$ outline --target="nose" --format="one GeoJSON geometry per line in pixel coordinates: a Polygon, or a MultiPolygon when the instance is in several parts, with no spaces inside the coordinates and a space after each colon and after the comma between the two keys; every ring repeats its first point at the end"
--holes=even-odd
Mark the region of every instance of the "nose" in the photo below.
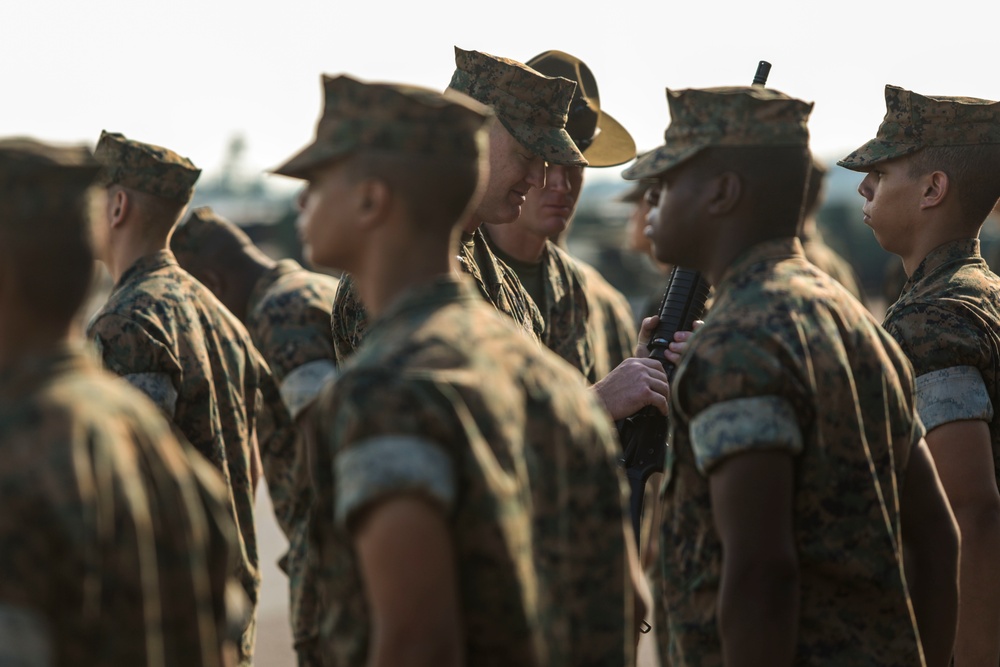
{"type": "Polygon", "coordinates": [[[533,187],[540,189],[544,188],[546,183],[546,163],[542,157],[535,155],[529,164],[528,174],[526,178],[526,182],[533,187]]]}
{"type": "Polygon", "coordinates": [[[549,165],[546,171],[546,185],[547,189],[562,192],[569,192],[570,188],[567,168],[560,165],[549,165]]]}
{"type": "Polygon", "coordinates": [[[870,171],[859,184],[858,189],[859,194],[867,200],[871,202],[873,195],[873,187],[874,177],[870,171]]]}

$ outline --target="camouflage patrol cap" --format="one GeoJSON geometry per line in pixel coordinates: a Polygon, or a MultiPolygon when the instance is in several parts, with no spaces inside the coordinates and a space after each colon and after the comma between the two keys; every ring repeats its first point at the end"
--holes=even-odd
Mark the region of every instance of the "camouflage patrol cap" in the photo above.
{"type": "Polygon", "coordinates": [[[565,128],[571,103],[576,87],[576,82],[564,78],[546,76],[519,62],[475,51],[468,51],[455,47],[456,68],[448,88],[463,93],[492,108],[500,122],[524,147],[552,164],[586,166],[588,163],[565,128]]]}
{"type": "Polygon", "coordinates": [[[776,90],[755,86],[666,91],[672,121],[665,131],[665,144],[643,156],[622,173],[624,178],[631,180],[655,177],[689,159],[707,147],[807,146],[809,137],[807,121],[813,105],[786,95],[776,90]]]}
{"type": "Polygon", "coordinates": [[[102,165],[101,178],[106,185],[118,185],[173,201],[186,202],[190,200],[197,180],[201,172],[191,161],[165,148],[128,139],[121,134],[102,131],[94,155],[102,165]]]}
{"type": "Polygon", "coordinates": [[[907,155],[926,147],[937,146],[956,146],[1000,143],[1000,102],[968,97],[924,96],[896,86],[885,85],[886,114],[874,138],[837,163],[841,166],[856,171],[868,171],[874,164],[907,155]]]}
{"type": "Polygon", "coordinates": [[[100,166],[85,146],[58,146],[23,137],[0,139],[0,222],[16,222],[29,210],[36,213],[41,210],[55,212],[79,205],[80,198],[97,176],[100,166]]]}
{"type": "Polygon", "coordinates": [[[170,240],[170,246],[173,253],[178,256],[185,255],[195,255],[204,250],[208,243],[208,239],[214,234],[222,229],[229,230],[236,226],[232,223],[218,214],[209,206],[203,206],[194,209],[189,213],[185,220],[175,228],[170,240]]]}
{"type": "Polygon", "coordinates": [[[319,166],[348,155],[361,148],[377,149],[439,157],[474,158],[485,152],[486,138],[482,131],[492,112],[474,101],[449,99],[436,91],[407,85],[383,83],[364,83],[347,76],[330,77],[323,74],[324,109],[318,124],[314,141],[273,172],[295,178],[308,178],[309,172],[319,166]]]}

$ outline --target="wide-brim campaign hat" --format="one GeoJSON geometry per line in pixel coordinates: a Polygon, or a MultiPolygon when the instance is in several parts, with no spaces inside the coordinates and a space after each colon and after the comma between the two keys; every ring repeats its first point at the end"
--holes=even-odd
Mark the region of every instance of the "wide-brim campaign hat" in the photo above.
{"type": "Polygon", "coordinates": [[[578,84],[570,105],[565,129],[584,155],[590,167],[603,167],[620,165],[636,157],[636,145],[630,133],[615,119],[602,109],[596,80],[591,70],[582,60],[560,50],[549,50],[528,60],[526,65],[547,76],[567,78],[578,84]]]}
{"type": "Polygon", "coordinates": [[[448,86],[450,90],[462,93],[491,108],[499,121],[522,146],[551,164],[585,166],[589,163],[566,130],[567,117],[577,82],[561,77],[549,77],[520,62],[477,51],[467,51],[455,46],[456,69],[448,86]]]}
{"type": "Polygon", "coordinates": [[[633,180],[656,177],[690,159],[706,148],[715,147],[747,147],[808,146],[809,135],[807,123],[813,105],[786,95],[778,91],[757,86],[677,90],[666,90],[671,119],[664,135],[665,144],[646,154],[623,172],[624,179],[633,180]]]}
{"type": "Polygon", "coordinates": [[[874,164],[908,155],[926,147],[975,145],[1000,143],[1000,102],[969,97],[925,96],[896,86],[885,85],[886,114],[874,138],[837,163],[841,166],[856,171],[868,171],[874,164]]]}

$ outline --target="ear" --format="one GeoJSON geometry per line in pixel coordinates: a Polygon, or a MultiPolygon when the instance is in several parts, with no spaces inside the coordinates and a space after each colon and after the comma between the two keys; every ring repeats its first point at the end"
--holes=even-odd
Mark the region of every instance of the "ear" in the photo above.
{"type": "Polygon", "coordinates": [[[379,179],[369,178],[360,182],[357,187],[358,202],[357,207],[360,224],[364,227],[374,227],[380,225],[388,216],[391,210],[393,202],[392,192],[387,183],[379,179]]]}
{"type": "Polygon", "coordinates": [[[714,216],[726,215],[735,209],[742,196],[742,181],[737,173],[730,171],[724,171],[708,181],[706,193],[707,199],[707,211],[714,216]]]}
{"type": "Polygon", "coordinates": [[[130,213],[131,209],[131,201],[127,193],[123,188],[116,187],[108,190],[107,203],[107,217],[111,228],[117,228],[121,226],[130,213]]]}
{"type": "Polygon", "coordinates": [[[920,209],[927,209],[936,207],[942,204],[945,200],[950,191],[950,180],[947,174],[942,171],[934,171],[922,177],[921,182],[921,190],[920,209]]]}

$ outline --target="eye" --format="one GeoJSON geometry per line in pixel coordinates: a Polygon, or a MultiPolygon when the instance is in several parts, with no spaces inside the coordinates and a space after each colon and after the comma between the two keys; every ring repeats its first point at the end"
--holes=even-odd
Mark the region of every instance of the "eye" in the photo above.
{"type": "Polygon", "coordinates": [[[646,203],[653,207],[658,206],[660,197],[660,186],[652,187],[647,189],[644,196],[646,203]]]}

